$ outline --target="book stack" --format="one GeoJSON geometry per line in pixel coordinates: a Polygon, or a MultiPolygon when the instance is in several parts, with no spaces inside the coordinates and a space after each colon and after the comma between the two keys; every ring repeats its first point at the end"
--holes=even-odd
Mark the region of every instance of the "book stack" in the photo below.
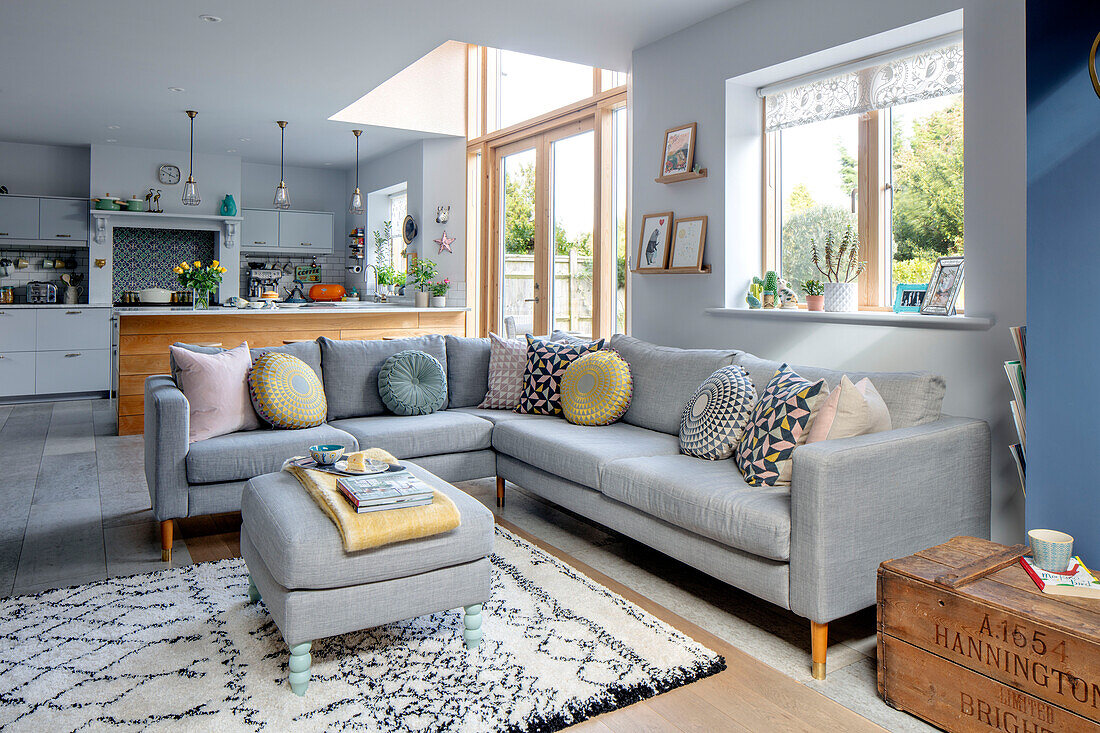
{"type": "Polygon", "coordinates": [[[406,471],[367,476],[342,476],[337,479],[337,488],[353,507],[358,514],[427,505],[433,502],[433,489],[427,484],[406,471]]]}
{"type": "Polygon", "coordinates": [[[1010,327],[1010,331],[1018,356],[1018,360],[1004,362],[1004,368],[1012,390],[1014,398],[1010,403],[1010,408],[1019,441],[1009,447],[1017,467],[1022,489],[1026,495],[1025,475],[1026,425],[1026,326],[1010,327]]]}
{"type": "Polygon", "coordinates": [[[1100,598],[1100,581],[1084,565],[1079,556],[1075,556],[1071,560],[1069,569],[1065,572],[1058,573],[1044,570],[1037,566],[1029,557],[1021,557],[1019,562],[1041,591],[1046,594],[1081,597],[1100,598]]]}

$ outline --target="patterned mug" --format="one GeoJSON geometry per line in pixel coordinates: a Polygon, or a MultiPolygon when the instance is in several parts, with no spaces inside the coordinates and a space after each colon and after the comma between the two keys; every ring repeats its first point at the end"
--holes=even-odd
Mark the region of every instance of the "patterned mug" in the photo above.
{"type": "Polygon", "coordinates": [[[1031,545],[1033,559],[1039,567],[1050,572],[1066,572],[1072,557],[1073,537],[1068,534],[1059,531],[1046,529],[1036,529],[1028,532],[1031,545]]]}

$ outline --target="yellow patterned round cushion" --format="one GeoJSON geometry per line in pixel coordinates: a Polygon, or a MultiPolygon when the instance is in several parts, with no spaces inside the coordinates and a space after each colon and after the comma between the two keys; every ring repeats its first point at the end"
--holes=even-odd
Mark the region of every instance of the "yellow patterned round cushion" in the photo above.
{"type": "Polygon", "coordinates": [[[261,418],[277,428],[300,429],[320,425],[326,419],[327,403],[325,394],[317,374],[301,359],[286,353],[266,353],[255,360],[248,378],[249,390],[253,406],[261,418]]]}
{"type": "Polygon", "coordinates": [[[628,364],[613,350],[601,350],[584,355],[569,364],[561,380],[562,406],[565,418],[571,423],[583,425],[608,425],[621,418],[629,407],[632,396],[632,379],[628,364]]]}

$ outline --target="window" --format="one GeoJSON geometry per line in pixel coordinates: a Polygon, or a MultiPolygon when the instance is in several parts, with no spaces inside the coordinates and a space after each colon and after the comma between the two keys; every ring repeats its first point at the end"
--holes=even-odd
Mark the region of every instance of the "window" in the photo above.
{"type": "Polygon", "coordinates": [[[402,236],[403,222],[407,214],[407,191],[401,191],[389,195],[390,242],[389,253],[390,263],[399,274],[405,274],[407,270],[407,261],[404,241],[402,236]]]}
{"type": "Polygon", "coordinates": [[[859,277],[861,307],[891,307],[896,284],[928,282],[937,257],[963,254],[963,149],[962,46],[955,39],[942,39],[761,91],[765,99],[764,264],[792,283],[825,278],[810,261],[811,241],[820,245],[829,231],[841,237],[849,226],[859,240],[864,272],[859,277]]]}

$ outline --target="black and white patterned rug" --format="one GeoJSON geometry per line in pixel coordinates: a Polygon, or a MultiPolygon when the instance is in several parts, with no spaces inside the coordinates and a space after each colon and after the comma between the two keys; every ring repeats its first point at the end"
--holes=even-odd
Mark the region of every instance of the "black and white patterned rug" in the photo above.
{"type": "Polygon", "coordinates": [[[0,729],[16,731],[131,729],[243,730],[484,731],[553,731],[724,670],[725,659],[529,543],[498,526],[492,564],[492,598],[483,608],[483,642],[472,652],[463,647],[461,609],[314,642],[311,684],[305,697],[294,696],[286,681],[287,648],[262,604],[247,604],[247,572],[242,560],[225,560],[0,600],[0,729]]]}

